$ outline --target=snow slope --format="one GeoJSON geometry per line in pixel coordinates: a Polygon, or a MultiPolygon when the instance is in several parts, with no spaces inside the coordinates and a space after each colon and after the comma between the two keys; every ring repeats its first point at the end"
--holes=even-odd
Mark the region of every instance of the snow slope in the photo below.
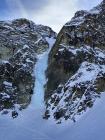
{"type": "Polygon", "coordinates": [[[57,140],[61,139],[62,140],[99,140],[105,140],[105,120],[104,122],[105,116],[105,108],[104,104],[105,100],[105,96],[103,92],[102,98],[99,99],[91,110],[82,117],[78,122],[74,123],[71,124],[68,120],[66,124],[59,124],[61,125],[54,124],[51,122],[43,120],[41,114],[41,110],[38,109],[37,112],[34,111],[36,111],[35,109],[30,107],[28,111],[22,112],[21,116],[14,120],[11,120],[7,118],[2,117],[0,120],[0,130],[2,130],[2,133],[0,133],[0,140],[19,140],[17,139],[24,140],[53,140],[53,139],[57,140]]]}
{"type": "Polygon", "coordinates": [[[105,93],[101,93],[103,94],[100,99],[96,102],[95,106],[87,113],[77,122],[73,125],[71,126],[73,127],[68,127],[65,131],[63,136],[61,133],[61,139],[64,140],[62,139],[70,140],[68,139],[73,140],[105,140],[105,93]]]}

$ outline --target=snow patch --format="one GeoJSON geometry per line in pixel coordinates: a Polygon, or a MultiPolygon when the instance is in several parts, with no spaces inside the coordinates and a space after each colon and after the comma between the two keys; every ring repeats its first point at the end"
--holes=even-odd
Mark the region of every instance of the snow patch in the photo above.
{"type": "Polygon", "coordinates": [[[5,81],[2,83],[6,86],[8,86],[12,87],[12,83],[5,81]]]}

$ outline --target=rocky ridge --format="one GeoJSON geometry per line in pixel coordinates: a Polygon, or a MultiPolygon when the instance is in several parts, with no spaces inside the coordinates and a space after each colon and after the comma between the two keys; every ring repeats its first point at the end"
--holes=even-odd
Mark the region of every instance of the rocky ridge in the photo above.
{"type": "Polygon", "coordinates": [[[74,17],[68,22],[64,25],[57,37],[56,42],[49,55],[49,65],[46,74],[48,81],[46,85],[45,101],[46,103],[46,110],[44,118],[54,119],[58,123],[69,119],[75,122],[79,116],[85,112],[94,105],[96,99],[101,96],[101,93],[105,92],[105,0],[101,4],[89,11],[83,11],[83,10],[76,12],[74,17]]]}
{"type": "Polygon", "coordinates": [[[26,108],[29,104],[31,100],[31,96],[33,93],[33,91],[35,79],[33,71],[37,60],[37,55],[44,52],[45,51],[49,48],[48,38],[56,38],[56,33],[50,28],[46,26],[41,25],[37,25],[31,21],[30,21],[26,19],[15,19],[17,20],[9,21],[0,21],[0,110],[1,114],[5,114],[12,113],[12,117],[14,118],[18,116],[17,110],[20,110],[26,108]]]}

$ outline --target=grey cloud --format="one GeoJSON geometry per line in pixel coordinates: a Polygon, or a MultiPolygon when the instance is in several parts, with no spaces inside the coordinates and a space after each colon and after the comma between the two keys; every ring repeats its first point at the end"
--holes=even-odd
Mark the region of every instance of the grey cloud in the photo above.
{"type": "Polygon", "coordinates": [[[20,0],[21,2],[27,10],[31,10],[30,11],[32,10],[36,11],[34,10],[39,10],[48,4],[49,0],[20,0]]]}
{"type": "Polygon", "coordinates": [[[7,16],[5,13],[4,18],[7,19],[5,18],[9,19],[18,18],[22,17],[30,19],[34,21],[35,23],[47,25],[51,27],[56,31],[58,32],[67,21],[71,19],[76,11],[82,9],[86,9],[88,10],[95,6],[103,0],[6,0],[8,4],[8,9],[5,8],[5,11],[7,11],[7,16]]]}

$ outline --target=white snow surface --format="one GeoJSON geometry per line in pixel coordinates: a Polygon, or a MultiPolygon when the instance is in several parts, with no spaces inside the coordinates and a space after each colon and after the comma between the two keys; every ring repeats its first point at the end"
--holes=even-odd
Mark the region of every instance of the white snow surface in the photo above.
{"type": "Polygon", "coordinates": [[[73,76],[72,77],[68,82],[67,84],[68,84],[70,80],[70,85],[69,86],[71,87],[77,84],[78,83],[79,84],[80,83],[84,83],[88,81],[93,81],[94,82],[100,73],[103,71],[104,74],[105,70],[105,66],[103,65],[99,66],[101,65],[92,64],[87,62],[83,62],[81,65],[81,66],[76,74],[73,76]],[[79,75],[81,76],[78,76],[79,75]]]}
{"type": "Polygon", "coordinates": [[[40,109],[36,110],[32,107],[29,107],[27,111],[23,111],[19,117],[17,119],[13,120],[11,118],[11,120],[7,117],[2,116],[0,119],[0,131],[1,129],[0,136],[0,140],[44,140],[68,140],[105,140],[105,132],[104,134],[105,126],[105,105],[104,107],[105,101],[105,93],[103,93],[102,97],[96,102],[93,108],[94,109],[89,110],[88,113],[87,113],[75,123],[71,123],[68,121],[64,124],[59,124],[61,125],[56,124],[52,124],[54,123],[42,119],[42,115],[43,109],[40,109]]]}
{"type": "Polygon", "coordinates": [[[8,86],[12,87],[12,83],[5,81],[2,83],[6,86],[8,86]]]}

